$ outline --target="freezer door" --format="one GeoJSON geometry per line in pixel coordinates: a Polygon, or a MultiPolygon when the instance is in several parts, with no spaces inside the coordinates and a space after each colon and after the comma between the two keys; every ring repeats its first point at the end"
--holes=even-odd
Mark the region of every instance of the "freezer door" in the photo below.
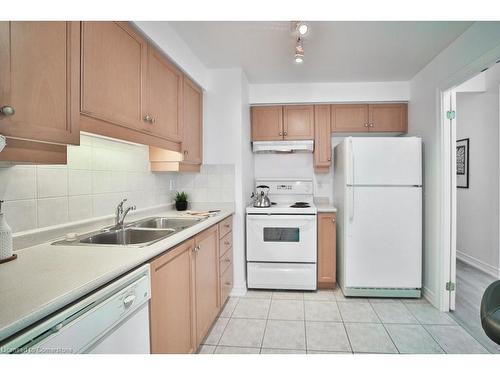
{"type": "Polygon", "coordinates": [[[346,148],[347,153],[346,158],[349,171],[346,173],[348,185],[372,185],[417,186],[422,186],[422,152],[421,139],[414,137],[402,137],[380,138],[374,137],[372,138],[348,138],[346,141],[348,144],[346,148]]]}
{"type": "Polygon", "coordinates": [[[415,187],[356,187],[348,187],[346,192],[353,199],[349,203],[344,220],[346,233],[343,246],[344,287],[363,288],[421,288],[422,273],[422,189],[415,187]]]}

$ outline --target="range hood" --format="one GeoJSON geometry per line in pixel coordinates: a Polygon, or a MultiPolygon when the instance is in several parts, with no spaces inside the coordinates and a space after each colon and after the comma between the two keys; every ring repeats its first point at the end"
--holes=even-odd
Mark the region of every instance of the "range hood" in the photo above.
{"type": "Polygon", "coordinates": [[[312,153],[314,148],[314,140],[299,140],[297,141],[254,141],[252,144],[254,154],[255,153],[293,153],[295,152],[312,153]]]}

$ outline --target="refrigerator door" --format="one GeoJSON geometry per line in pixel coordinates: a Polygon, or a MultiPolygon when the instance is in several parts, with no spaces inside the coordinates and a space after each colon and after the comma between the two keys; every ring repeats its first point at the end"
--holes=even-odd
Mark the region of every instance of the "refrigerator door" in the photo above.
{"type": "Polygon", "coordinates": [[[370,138],[348,138],[346,150],[347,172],[347,185],[416,186],[422,186],[422,152],[421,139],[414,137],[385,137],[381,138],[374,137],[370,138]]]}
{"type": "Polygon", "coordinates": [[[343,244],[343,287],[360,288],[420,288],[422,275],[422,191],[420,187],[362,187],[356,186],[346,188],[346,193],[349,197],[344,220],[346,237],[343,244]]]}

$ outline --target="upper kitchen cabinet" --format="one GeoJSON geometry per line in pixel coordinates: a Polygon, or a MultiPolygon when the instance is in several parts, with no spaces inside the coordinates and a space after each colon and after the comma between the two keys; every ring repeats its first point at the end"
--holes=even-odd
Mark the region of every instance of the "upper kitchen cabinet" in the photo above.
{"type": "Polygon", "coordinates": [[[368,104],[335,104],[331,106],[331,132],[364,132],[368,131],[368,104]]]}
{"type": "MultiPolygon", "coordinates": [[[[91,118],[133,129],[142,129],[147,121],[145,103],[145,84],[147,77],[147,60],[148,46],[146,41],[125,22],[82,22],[82,61],[81,84],[81,113],[91,118]]],[[[86,121],[82,121],[82,127],[86,128],[86,121]]],[[[90,127],[89,131],[93,131],[95,127],[90,127]]]]}
{"type": "Polygon", "coordinates": [[[183,126],[184,134],[182,144],[183,161],[194,164],[202,164],[202,144],[203,132],[202,128],[203,110],[203,95],[202,91],[199,87],[186,77],[184,77],[183,84],[183,126]]]}
{"type": "Polygon", "coordinates": [[[394,104],[369,104],[369,128],[371,132],[398,132],[407,133],[407,103],[396,103],[394,104]]]}
{"type": "Polygon", "coordinates": [[[251,125],[252,141],[264,141],[283,140],[283,106],[259,106],[251,108],[251,125]]]}
{"type": "Polygon", "coordinates": [[[296,140],[303,140],[314,139],[314,106],[310,105],[292,105],[288,106],[259,106],[251,108],[252,136],[252,141],[296,140]]]}
{"type": "Polygon", "coordinates": [[[155,135],[174,141],[180,142],[182,139],[182,99],[183,76],[181,72],[175,67],[157,50],[151,45],[148,50],[148,63],[147,108],[143,120],[143,129],[155,135]]]}
{"type": "Polygon", "coordinates": [[[314,106],[310,105],[295,105],[291,106],[283,106],[283,135],[284,140],[305,140],[314,139],[314,106]]]}
{"type": "Polygon", "coordinates": [[[349,133],[358,132],[384,132],[405,133],[407,130],[407,103],[381,103],[379,104],[336,104],[332,105],[331,132],[345,132],[349,133]]]}
{"type": "Polygon", "coordinates": [[[328,172],[331,164],[331,157],[332,153],[331,144],[331,133],[330,129],[331,117],[330,105],[316,105],[314,108],[314,130],[315,134],[314,141],[315,139],[314,154],[314,168],[316,172],[323,173],[328,172]]]}
{"type": "MultiPolygon", "coordinates": [[[[0,22],[0,133],[8,137],[34,141],[63,144],[79,144],[79,83],[80,61],[80,29],[79,22],[0,22]]],[[[43,152],[43,148],[38,147],[37,152],[43,152]]],[[[6,160],[3,154],[1,160],[6,160]]]]}

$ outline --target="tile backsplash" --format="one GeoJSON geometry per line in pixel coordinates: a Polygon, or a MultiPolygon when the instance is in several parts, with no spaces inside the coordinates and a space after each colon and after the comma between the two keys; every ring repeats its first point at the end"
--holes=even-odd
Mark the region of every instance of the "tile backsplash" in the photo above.
{"type": "Polygon", "coordinates": [[[149,168],[149,158],[147,146],[127,143],[81,134],[81,146],[68,146],[68,165],[34,165],[0,166],[0,199],[5,201],[3,206],[6,218],[13,231],[17,232],[87,219],[100,217],[113,214],[116,206],[122,198],[127,198],[129,204],[136,204],[138,208],[148,208],[172,202],[172,192],[176,187],[177,173],[152,173],[149,168]]]}
{"type": "Polygon", "coordinates": [[[234,178],[234,165],[230,164],[222,164],[218,165],[202,165],[200,173],[183,173],[178,175],[177,182],[177,190],[186,192],[190,202],[234,202],[235,179],[234,178]]]}

